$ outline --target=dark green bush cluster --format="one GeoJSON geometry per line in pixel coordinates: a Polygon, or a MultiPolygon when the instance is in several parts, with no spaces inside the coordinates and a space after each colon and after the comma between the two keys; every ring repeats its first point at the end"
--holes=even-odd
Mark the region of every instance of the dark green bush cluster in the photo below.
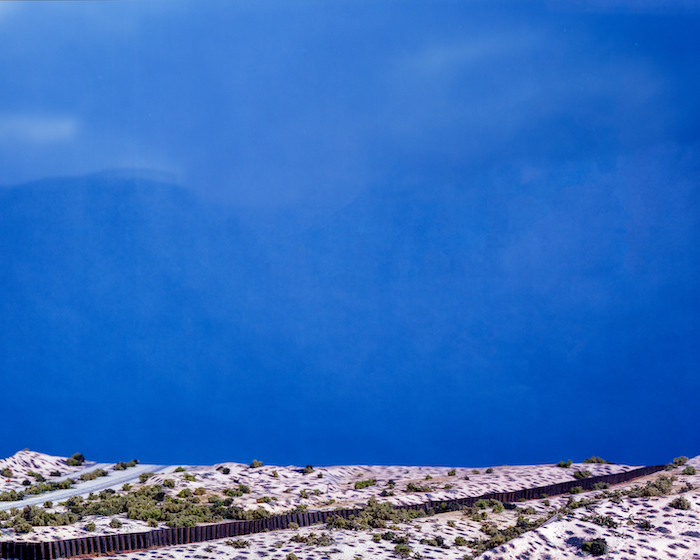
{"type": "Polygon", "coordinates": [[[489,474],[494,473],[493,468],[490,468],[490,467],[486,469],[486,473],[489,474]]]}
{"type": "Polygon", "coordinates": [[[4,478],[10,478],[14,475],[13,474],[12,470],[6,467],[0,470],[0,475],[4,478]]]}
{"type": "Polygon", "coordinates": [[[393,509],[389,503],[379,503],[373,495],[369,500],[367,506],[356,516],[350,516],[347,520],[339,516],[335,516],[330,518],[327,523],[327,529],[334,529],[365,530],[372,528],[386,528],[388,522],[395,524],[404,523],[412,519],[426,516],[426,513],[420,510],[393,509]]]}
{"type": "Polygon", "coordinates": [[[453,469],[447,472],[448,476],[455,476],[456,474],[456,469],[453,469]]]}
{"type": "Polygon", "coordinates": [[[428,485],[419,485],[412,482],[409,482],[406,488],[405,492],[409,493],[410,492],[431,492],[432,488],[428,485]]]}
{"type": "Polygon", "coordinates": [[[682,474],[687,475],[694,475],[696,474],[696,470],[694,466],[690,465],[688,466],[686,466],[684,470],[683,469],[682,474]]]}
{"type": "Polygon", "coordinates": [[[76,453],[66,460],[67,465],[72,466],[78,466],[82,465],[85,461],[85,460],[84,456],[80,453],[76,453]]]}
{"type": "Polygon", "coordinates": [[[182,466],[178,466],[174,471],[175,472],[186,472],[186,471],[182,466]]]}
{"type": "Polygon", "coordinates": [[[579,479],[579,480],[587,478],[591,476],[591,472],[587,470],[582,470],[584,471],[575,471],[573,474],[574,478],[579,479]]]}
{"type": "Polygon", "coordinates": [[[683,510],[687,510],[691,508],[691,504],[686,498],[682,496],[675,499],[669,503],[669,506],[678,509],[683,510]]]}
{"type": "Polygon", "coordinates": [[[689,458],[685,456],[681,456],[673,459],[673,464],[676,466],[682,466],[686,464],[689,458]]]}
{"type": "Polygon", "coordinates": [[[571,487],[570,494],[576,494],[581,493],[583,492],[583,488],[580,486],[576,486],[572,488],[571,487]]]}
{"type": "Polygon", "coordinates": [[[442,536],[434,536],[436,537],[421,539],[420,542],[422,544],[426,544],[430,546],[438,547],[443,548],[450,548],[446,544],[442,536]]]}
{"type": "Polygon", "coordinates": [[[560,461],[557,465],[558,467],[565,468],[571,468],[569,467],[573,464],[572,460],[568,460],[566,461],[560,461]]]}
{"type": "Polygon", "coordinates": [[[603,482],[598,482],[593,484],[592,489],[595,490],[604,490],[609,488],[609,483],[603,482]]]}
{"type": "Polygon", "coordinates": [[[8,502],[19,501],[24,499],[25,493],[21,491],[17,493],[15,490],[13,490],[0,492],[0,501],[4,501],[8,502]]]}
{"type": "Polygon", "coordinates": [[[233,540],[231,539],[226,541],[225,542],[226,545],[231,546],[235,548],[245,548],[250,546],[250,542],[245,540],[239,539],[233,540]]]}
{"type": "Polygon", "coordinates": [[[79,478],[83,481],[87,481],[94,480],[99,477],[103,477],[108,476],[107,471],[99,468],[91,472],[81,474],[79,478]]]}
{"type": "Polygon", "coordinates": [[[610,516],[604,516],[597,514],[591,516],[585,517],[584,515],[583,520],[591,522],[604,527],[613,528],[618,528],[618,523],[610,516]]]}
{"type": "Polygon", "coordinates": [[[139,490],[122,495],[107,491],[100,492],[98,500],[90,501],[78,496],[66,500],[66,508],[80,518],[91,515],[112,516],[126,513],[128,518],[146,521],[153,520],[166,523],[169,527],[193,526],[198,523],[207,523],[220,521],[224,519],[241,520],[261,519],[269,517],[270,513],[262,508],[255,510],[246,510],[231,505],[231,501],[220,501],[210,504],[201,504],[199,498],[193,496],[182,500],[165,494],[160,485],[143,486],[139,490]]]}
{"type": "Polygon", "coordinates": [[[366,480],[356,481],[354,485],[355,490],[358,490],[366,488],[377,484],[377,480],[373,478],[366,480]]]}
{"type": "Polygon", "coordinates": [[[251,464],[250,467],[251,468],[259,468],[263,466],[263,462],[262,462],[258,460],[254,459],[251,464]]]}
{"type": "Polygon", "coordinates": [[[600,538],[589,541],[584,541],[581,545],[581,551],[588,552],[595,556],[606,554],[608,549],[606,540],[603,538],[600,538]]]}
{"type": "Polygon", "coordinates": [[[68,479],[60,482],[48,481],[50,482],[40,482],[34,485],[31,485],[23,491],[25,495],[36,495],[57,490],[71,488],[76,481],[72,479],[68,479]]]}
{"type": "Polygon", "coordinates": [[[613,464],[601,458],[596,456],[592,456],[592,457],[585,459],[584,459],[583,463],[588,464],[613,464]]]}
{"type": "Polygon", "coordinates": [[[628,490],[623,491],[624,494],[632,498],[643,497],[650,497],[666,495],[671,493],[673,489],[673,483],[676,479],[676,477],[667,477],[663,475],[653,481],[647,481],[645,487],[636,486],[628,490]]]}
{"type": "MultiPolygon", "coordinates": [[[[154,476],[154,472],[144,472],[146,473],[141,473],[139,476],[139,482],[141,483],[145,483],[150,477],[154,476]]],[[[184,475],[185,480],[190,480],[190,479],[186,477],[189,475],[184,475]]],[[[194,481],[194,477],[192,477],[193,482],[194,481]]]]}
{"type": "Polygon", "coordinates": [[[60,471],[56,470],[50,472],[50,476],[54,477],[58,477],[62,476],[62,473],[60,471]]]}
{"type": "Polygon", "coordinates": [[[139,462],[138,460],[134,459],[134,460],[127,462],[119,462],[115,464],[114,469],[120,471],[128,469],[126,468],[131,468],[136,466],[139,462]]]}
{"type": "Polygon", "coordinates": [[[309,546],[313,546],[322,547],[329,546],[335,542],[333,538],[327,533],[323,531],[320,535],[316,535],[316,534],[312,532],[306,535],[297,534],[292,537],[289,541],[305,544],[309,546]]]}
{"type": "Polygon", "coordinates": [[[45,482],[45,480],[44,476],[39,473],[30,470],[27,474],[30,476],[34,477],[38,482],[45,482]]]}
{"type": "Polygon", "coordinates": [[[221,472],[225,475],[231,474],[230,473],[230,468],[222,466],[221,466],[216,469],[216,470],[221,472]]]}
{"type": "Polygon", "coordinates": [[[314,472],[314,469],[312,465],[311,464],[307,464],[305,468],[302,470],[303,474],[310,474],[314,472]]]}
{"type": "Polygon", "coordinates": [[[526,532],[537,528],[545,522],[547,518],[543,518],[531,521],[524,517],[519,516],[515,525],[507,527],[503,529],[499,529],[493,524],[485,524],[481,530],[491,537],[487,540],[473,540],[465,543],[474,550],[476,556],[505,543],[512,539],[517,537],[526,532]]]}
{"type": "MultiPolygon", "coordinates": [[[[188,473],[187,473],[183,475],[183,480],[193,482],[197,481],[196,480],[196,475],[188,473]]],[[[154,473],[148,473],[151,475],[154,473]]]]}
{"type": "Polygon", "coordinates": [[[173,488],[175,487],[175,483],[173,479],[165,479],[163,482],[163,486],[169,488],[173,488]]]}
{"type": "Polygon", "coordinates": [[[62,514],[49,512],[39,507],[32,505],[26,505],[21,512],[14,510],[15,516],[5,526],[13,528],[18,532],[23,533],[30,532],[34,526],[57,526],[68,525],[74,523],[78,520],[78,516],[71,513],[62,514]]]}

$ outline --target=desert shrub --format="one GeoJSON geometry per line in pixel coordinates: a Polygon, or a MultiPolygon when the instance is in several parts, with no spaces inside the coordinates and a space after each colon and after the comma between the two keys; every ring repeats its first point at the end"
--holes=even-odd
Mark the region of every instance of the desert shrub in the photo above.
{"type": "Polygon", "coordinates": [[[477,509],[484,509],[488,507],[489,503],[489,501],[485,499],[479,499],[474,503],[473,507],[477,509]]]}
{"type": "Polygon", "coordinates": [[[163,482],[163,486],[169,488],[173,488],[175,487],[175,483],[173,479],[165,479],[163,482]]]}
{"type": "Polygon", "coordinates": [[[183,480],[191,482],[195,482],[196,480],[196,475],[188,473],[185,473],[183,476],[183,480]]]}
{"type": "Polygon", "coordinates": [[[583,517],[584,520],[591,522],[604,527],[613,528],[618,528],[618,523],[610,516],[604,516],[596,514],[588,517],[583,517]]]}
{"type": "Polygon", "coordinates": [[[400,557],[405,558],[409,556],[412,550],[412,549],[409,545],[405,544],[397,544],[394,549],[395,551],[400,557]]]}
{"type": "Polygon", "coordinates": [[[451,484],[445,484],[444,487],[444,489],[448,489],[448,490],[453,488],[455,486],[451,484]]]}
{"type": "Polygon", "coordinates": [[[93,522],[88,522],[84,527],[85,530],[90,532],[95,531],[96,527],[95,523],[93,522]]]}
{"type": "Polygon", "coordinates": [[[629,490],[623,492],[630,497],[652,497],[670,494],[673,489],[673,482],[677,479],[674,477],[667,477],[663,475],[653,481],[647,481],[645,487],[641,488],[636,486],[629,490]]]}
{"type": "MultiPolygon", "coordinates": [[[[151,472],[147,472],[145,473],[141,473],[139,476],[139,480],[141,483],[145,483],[150,477],[154,475],[155,474],[151,472]]],[[[184,476],[187,477],[187,475],[184,476]]]]}
{"type": "Polygon", "coordinates": [[[186,472],[186,471],[182,466],[178,466],[174,471],[175,472],[186,472]]]}
{"type": "Polygon", "coordinates": [[[580,486],[576,486],[572,488],[571,487],[570,494],[576,494],[581,493],[583,492],[583,488],[580,486]]]}
{"type": "Polygon", "coordinates": [[[376,533],[372,535],[372,540],[376,543],[380,542],[382,539],[381,534],[377,533],[376,533]]]}
{"type": "Polygon", "coordinates": [[[694,475],[696,474],[696,470],[694,466],[690,465],[689,465],[685,467],[685,468],[682,472],[682,474],[687,475],[694,475]]]}
{"type": "Polygon", "coordinates": [[[603,482],[596,482],[592,487],[593,490],[604,490],[609,488],[609,483],[603,482]]]}
{"type": "Polygon", "coordinates": [[[300,492],[300,497],[303,498],[309,498],[309,496],[306,490],[304,489],[303,488],[300,492]]]}
{"type": "Polygon", "coordinates": [[[272,477],[278,478],[279,475],[278,474],[277,470],[273,470],[271,474],[272,477]]]}
{"type": "Polygon", "coordinates": [[[126,462],[117,462],[114,466],[114,470],[119,471],[127,470],[126,469],[126,462]]]}
{"type": "Polygon", "coordinates": [[[405,492],[429,492],[433,490],[427,485],[418,485],[412,482],[409,482],[406,488],[405,492]]]}
{"type": "Polygon", "coordinates": [[[456,474],[456,469],[453,469],[447,472],[448,476],[455,476],[456,474]]]}
{"type": "Polygon", "coordinates": [[[486,469],[486,473],[489,474],[494,473],[493,468],[490,468],[490,467],[486,469]]]}
{"type": "Polygon", "coordinates": [[[304,473],[302,474],[310,474],[314,472],[314,469],[312,465],[311,464],[307,464],[304,468],[302,472],[304,473]]]}
{"type": "Polygon", "coordinates": [[[544,499],[543,501],[543,505],[545,505],[547,507],[551,506],[550,505],[550,501],[548,499],[544,499]]]}
{"type": "Polygon", "coordinates": [[[254,459],[250,465],[250,468],[259,468],[263,466],[263,462],[262,462],[258,460],[254,459]]]}
{"type": "Polygon", "coordinates": [[[369,479],[367,480],[356,481],[353,487],[357,490],[363,489],[377,484],[377,480],[375,479],[369,479]]]}
{"type": "Polygon", "coordinates": [[[84,456],[80,453],[76,453],[66,460],[66,463],[70,466],[78,466],[82,465],[85,461],[85,460],[84,456]]]}
{"type": "Polygon", "coordinates": [[[463,546],[467,544],[467,542],[465,538],[461,536],[459,536],[455,538],[455,543],[454,541],[455,546],[463,546]]]}
{"type": "Polygon", "coordinates": [[[53,502],[51,501],[48,501],[44,502],[43,506],[45,509],[49,509],[53,508],[53,502]]]}
{"type": "Polygon", "coordinates": [[[202,495],[206,494],[206,492],[205,488],[201,487],[199,487],[194,490],[194,494],[197,495],[202,495]]]}
{"type": "Polygon", "coordinates": [[[99,477],[103,477],[108,476],[107,471],[99,468],[91,472],[80,474],[80,480],[87,481],[94,480],[99,477]]]}
{"type": "Polygon", "coordinates": [[[25,486],[31,486],[31,482],[27,479],[26,479],[22,481],[22,485],[25,486]]]}
{"type": "Polygon", "coordinates": [[[640,521],[637,524],[638,527],[644,530],[654,530],[654,526],[648,519],[644,519],[640,521]]]}
{"type": "Polygon", "coordinates": [[[268,496],[263,496],[261,497],[256,499],[256,502],[259,503],[269,503],[273,500],[268,496]]]}
{"type": "Polygon", "coordinates": [[[678,509],[683,510],[687,510],[691,508],[691,504],[685,497],[681,496],[681,497],[675,499],[669,503],[669,506],[678,509]]]}
{"type": "Polygon", "coordinates": [[[480,471],[476,469],[473,469],[472,472],[474,474],[480,474],[480,471]]]}
{"type": "Polygon", "coordinates": [[[294,522],[290,522],[288,525],[288,528],[295,530],[298,530],[299,528],[299,527],[298,523],[294,522]]]}
{"type": "Polygon", "coordinates": [[[39,473],[30,470],[27,474],[30,476],[34,477],[38,482],[45,482],[46,479],[39,473]]]}
{"type": "Polygon", "coordinates": [[[33,528],[30,522],[25,519],[21,517],[15,517],[12,524],[14,529],[16,533],[23,534],[28,533],[33,531],[33,528]]]}
{"type": "Polygon", "coordinates": [[[183,498],[187,498],[192,496],[192,491],[188,488],[184,488],[186,489],[182,489],[178,494],[178,497],[183,498]]]}
{"type": "Polygon", "coordinates": [[[565,468],[571,468],[569,467],[573,464],[572,460],[568,460],[566,461],[560,461],[557,465],[558,467],[565,468]]]}
{"type": "Polygon", "coordinates": [[[583,460],[584,465],[585,464],[613,464],[601,458],[596,456],[591,457],[583,460]]]}
{"type": "Polygon", "coordinates": [[[230,468],[226,467],[225,467],[220,471],[225,475],[231,474],[230,473],[230,468]]]}
{"type": "Polygon", "coordinates": [[[131,491],[132,485],[128,483],[124,483],[126,484],[123,484],[121,490],[125,492],[131,491]]]}
{"type": "Polygon", "coordinates": [[[250,542],[245,540],[239,539],[235,539],[237,540],[229,540],[225,541],[225,545],[231,546],[235,548],[245,548],[250,546],[250,542]]]}
{"type": "Polygon", "coordinates": [[[286,559],[287,560],[298,560],[298,558],[295,554],[290,552],[290,553],[287,554],[286,559]]]}
{"type": "Polygon", "coordinates": [[[0,475],[5,478],[9,478],[13,476],[13,474],[12,470],[6,467],[5,467],[0,470],[0,475]]]}
{"type": "Polygon", "coordinates": [[[684,456],[680,456],[682,457],[677,457],[673,459],[673,464],[676,466],[682,466],[686,464],[688,460],[688,457],[684,456]]]}
{"type": "Polygon", "coordinates": [[[115,518],[110,521],[109,526],[113,528],[118,528],[122,527],[122,522],[119,520],[115,518]]]}
{"type": "Polygon", "coordinates": [[[251,491],[250,487],[244,484],[239,484],[238,490],[243,493],[251,493],[251,491]]]}
{"type": "Polygon", "coordinates": [[[493,512],[496,513],[500,513],[504,511],[504,507],[502,503],[500,501],[496,500],[489,500],[492,502],[496,502],[492,504],[493,512]]]}
{"type": "Polygon", "coordinates": [[[587,478],[591,476],[591,472],[587,470],[582,470],[584,471],[575,471],[573,474],[574,478],[579,479],[579,480],[587,478]]]}
{"type": "Polygon", "coordinates": [[[469,476],[467,475],[466,475],[462,478],[465,480],[469,480],[469,476]]]}
{"type": "Polygon", "coordinates": [[[159,524],[157,520],[153,518],[149,518],[151,519],[148,519],[148,526],[154,528],[159,526],[159,524]]]}
{"type": "Polygon", "coordinates": [[[239,497],[243,495],[242,491],[230,488],[229,488],[224,491],[225,495],[229,497],[239,497]]]}
{"type": "Polygon", "coordinates": [[[591,541],[584,541],[581,545],[581,551],[588,552],[595,556],[603,555],[607,553],[607,544],[606,540],[602,538],[598,538],[591,541]]]}

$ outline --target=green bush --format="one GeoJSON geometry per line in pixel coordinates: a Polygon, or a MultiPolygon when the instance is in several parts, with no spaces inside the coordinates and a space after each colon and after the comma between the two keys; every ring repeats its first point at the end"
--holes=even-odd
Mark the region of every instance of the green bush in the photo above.
{"type": "Polygon", "coordinates": [[[14,529],[16,533],[21,534],[32,532],[33,530],[31,523],[22,517],[15,517],[13,524],[14,529]]]}
{"type": "Polygon", "coordinates": [[[305,468],[302,470],[303,474],[310,474],[314,472],[314,469],[312,465],[311,464],[307,464],[305,468]]]}
{"type": "Polygon", "coordinates": [[[294,530],[298,530],[299,528],[299,527],[298,523],[294,522],[290,522],[288,525],[288,528],[294,530]]]}
{"type": "Polygon", "coordinates": [[[109,526],[113,528],[118,528],[122,527],[122,522],[119,520],[115,518],[110,521],[109,526]]]}
{"type": "Polygon", "coordinates": [[[456,474],[456,469],[453,469],[447,472],[448,476],[455,476],[456,474]]]}
{"type": "Polygon", "coordinates": [[[405,492],[430,492],[433,490],[427,485],[418,485],[410,481],[407,485],[405,492]]]}
{"type": "Polygon", "coordinates": [[[298,560],[298,558],[295,554],[290,552],[290,553],[287,554],[286,559],[287,560],[298,560]]]}
{"type": "Polygon", "coordinates": [[[132,485],[128,483],[124,483],[126,484],[123,484],[121,490],[125,492],[127,492],[132,489],[132,485]]]}
{"type": "Polygon", "coordinates": [[[569,467],[573,464],[572,460],[568,460],[566,461],[560,461],[557,465],[558,467],[565,468],[571,468],[569,467]]]}
{"type": "Polygon", "coordinates": [[[48,501],[44,502],[43,506],[45,509],[49,509],[53,508],[53,502],[51,501],[48,501]]]}
{"type": "Polygon", "coordinates": [[[473,469],[472,472],[474,474],[480,474],[480,471],[476,469],[473,469]]]}
{"type": "Polygon", "coordinates": [[[687,510],[691,508],[690,502],[682,496],[675,499],[669,503],[669,506],[678,509],[683,510],[687,510]]]}
{"type": "Polygon", "coordinates": [[[587,470],[582,470],[584,471],[575,471],[573,474],[574,478],[581,480],[582,479],[588,478],[591,476],[591,472],[587,470]]]}
{"type": "Polygon", "coordinates": [[[194,494],[197,495],[202,495],[206,494],[206,492],[205,488],[201,487],[199,487],[194,490],[194,494]]]}
{"type": "Polygon", "coordinates": [[[377,484],[377,480],[373,478],[372,479],[357,481],[355,482],[354,487],[357,490],[363,489],[377,484]]]}
{"type": "Polygon", "coordinates": [[[178,493],[178,497],[183,498],[188,498],[192,496],[192,491],[188,488],[184,488],[178,493]]]}
{"type": "Polygon", "coordinates": [[[574,486],[570,491],[571,494],[576,494],[581,493],[583,492],[583,488],[580,486],[574,486]]]}
{"type": "Polygon", "coordinates": [[[309,498],[309,496],[306,490],[304,489],[303,488],[300,492],[300,497],[303,498],[309,498]]]}
{"type": "Polygon", "coordinates": [[[588,552],[595,556],[606,554],[608,549],[606,540],[602,538],[598,538],[591,541],[584,541],[581,545],[581,551],[588,552]]]}
{"type": "Polygon", "coordinates": [[[601,458],[596,456],[591,456],[593,457],[588,458],[583,461],[583,463],[588,464],[592,464],[596,463],[601,464],[613,464],[601,458]]]}
{"type": "Polygon", "coordinates": [[[261,497],[256,499],[256,502],[259,503],[269,503],[273,500],[268,496],[263,496],[261,497]]]}
{"type": "Polygon", "coordinates": [[[609,483],[603,482],[596,482],[592,487],[593,490],[604,490],[609,488],[609,483]]]}
{"type": "Polygon", "coordinates": [[[6,467],[0,470],[0,475],[5,478],[9,478],[13,476],[13,474],[12,470],[6,467]]]}
{"type": "Polygon", "coordinates": [[[405,544],[397,544],[394,549],[395,551],[400,557],[405,558],[409,556],[412,550],[412,549],[409,545],[405,544]]]}
{"type": "Polygon", "coordinates": [[[687,475],[694,475],[696,474],[696,470],[694,466],[690,465],[689,465],[685,467],[685,468],[682,472],[682,474],[687,475]]]}
{"type": "Polygon", "coordinates": [[[84,527],[85,530],[91,532],[95,531],[96,527],[95,523],[93,522],[88,522],[84,527]]]}
{"type": "Polygon", "coordinates": [[[463,546],[467,544],[467,542],[465,538],[461,536],[459,536],[455,538],[455,543],[454,541],[455,546],[463,546]]]}
{"type": "Polygon", "coordinates": [[[376,533],[372,535],[372,540],[376,543],[380,542],[382,539],[381,534],[377,533],[376,533]]]}
{"type": "Polygon", "coordinates": [[[278,478],[279,475],[278,474],[277,470],[273,470],[271,474],[272,477],[278,478]]]}
{"type": "Polygon", "coordinates": [[[148,520],[148,526],[154,528],[158,527],[159,525],[158,521],[156,519],[152,518],[151,518],[149,519],[148,520]]]}
{"type": "Polygon", "coordinates": [[[245,548],[250,546],[250,542],[245,540],[239,539],[235,539],[237,540],[229,540],[225,541],[225,545],[231,546],[235,548],[245,548]]]}
{"type": "Polygon", "coordinates": [[[163,486],[169,488],[173,488],[175,487],[175,483],[173,479],[165,479],[163,482],[163,486]]]}
{"type": "Polygon", "coordinates": [[[238,490],[242,493],[251,493],[251,491],[250,487],[244,484],[239,484],[238,490]]]}
{"type": "Polygon", "coordinates": [[[251,468],[259,468],[263,466],[263,462],[259,461],[254,459],[251,464],[250,467],[251,468]]]}
{"type": "Polygon", "coordinates": [[[490,474],[494,472],[493,469],[494,468],[487,468],[486,471],[487,474],[490,474]]]}
{"type": "Polygon", "coordinates": [[[174,471],[175,472],[186,472],[186,471],[182,466],[178,466],[174,471]]]}
{"type": "Polygon", "coordinates": [[[685,465],[689,458],[685,456],[681,456],[673,459],[673,464],[676,466],[681,466],[685,465]]]}
{"type": "MultiPolygon", "coordinates": [[[[154,473],[150,472],[144,472],[146,473],[142,473],[139,475],[139,479],[140,483],[145,483],[150,477],[154,475],[154,473]]],[[[184,476],[187,477],[187,475],[184,476]]]]}

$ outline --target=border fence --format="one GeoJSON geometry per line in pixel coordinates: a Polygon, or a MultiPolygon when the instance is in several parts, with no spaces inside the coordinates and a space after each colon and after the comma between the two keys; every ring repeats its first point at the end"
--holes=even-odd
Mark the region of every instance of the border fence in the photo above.
{"type": "MultiPolygon", "coordinates": [[[[156,529],[150,531],[91,536],[38,542],[0,541],[0,558],[10,560],[52,560],[60,558],[87,557],[117,554],[175,545],[182,545],[287,528],[292,521],[302,527],[328,522],[328,518],[357,516],[362,508],[329,510],[272,515],[268,518],[242,521],[225,521],[188,527],[156,529]]],[[[438,513],[471,506],[479,499],[492,499],[509,503],[565,494],[578,485],[588,491],[597,483],[617,484],[665,470],[666,465],[655,465],[618,473],[568,481],[541,487],[529,488],[508,492],[487,493],[479,496],[445,500],[429,501],[418,504],[393,506],[397,509],[423,510],[438,513]]]]}

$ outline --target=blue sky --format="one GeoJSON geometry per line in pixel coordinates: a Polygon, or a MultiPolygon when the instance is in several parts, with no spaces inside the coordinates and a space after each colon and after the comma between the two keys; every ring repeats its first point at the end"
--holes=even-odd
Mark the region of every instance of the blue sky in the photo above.
{"type": "Polygon", "coordinates": [[[700,5],[696,2],[571,2],[328,2],[5,2],[0,4],[0,296],[2,303],[0,356],[9,432],[0,442],[0,455],[26,446],[51,453],[175,463],[259,459],[280,463],[392,463],[475,465],[559,461],[598,454],[620,462],[655,463],[700,452],[692,405],[698,396],[698,206],[700,111],[700,5]]]}

